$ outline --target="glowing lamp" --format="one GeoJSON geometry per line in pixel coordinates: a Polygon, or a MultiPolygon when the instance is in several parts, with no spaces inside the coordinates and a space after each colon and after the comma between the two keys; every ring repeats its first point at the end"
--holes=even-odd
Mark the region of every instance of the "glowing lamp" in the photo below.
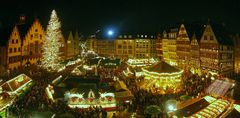
{"type": "Polygon", "coordinates": [[[109,30],[108,33],[109,36],[111,36],[115,33],[111,30],[109,30]]]}
{"type": "Polygon", "coordinates": [[[175,109],[176,108],[172,105],[169,105],[168,108],[169,111],[174,111],[175,109]]]}

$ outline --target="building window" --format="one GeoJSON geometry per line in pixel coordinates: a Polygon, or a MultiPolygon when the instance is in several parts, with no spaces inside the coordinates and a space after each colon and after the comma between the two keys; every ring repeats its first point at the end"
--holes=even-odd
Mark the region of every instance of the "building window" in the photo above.
{"type": "Polygon", "coordinates": [[[211,34],[210,39],[211,40],[213,40],[213,36],[211,34]]]}
{"type": "Polygon", "coordinates": [[[38,32],[38,29],[35,29],[35,32],[38,32]]]}
{"type": "Polygon", "coordinates": [[[17,48],[14,48],[14,52],[17,52],[17,48]]]}
{"type": "Polygon", "coordinates": [[[18,51],[19,53],[21,51],[19,46],[18,51]]]}
{"type": "Polygon", "coordinates": [[[42,39],[42,35],[40,33],[40,39],[42,39]]]}
{"type": "Polygon", "coordinates": [[[12,53],[12,48],[11,49],[10,47],[9,52],[12,53]]]}
{"type": "Polygon", "coordinates": [[[12,41],[12,44],[14,44],[14,38],[12,41]]]}
{"type": "Polygon", "coordinates": [[[31,37],[31,41],[33,37],[32,33],[30,37],[31,37]]]}
{"type": "Polygon", "coordinates": [[[38,33],[35,33],[34,36],[34,38],[38,38],[38,33]]]}
{"type": "Polygon", "coordinates": [[[207,36],[204,36],[204,40],[207,40],[207,36]]]}
{"type": "Polygon", "coordinates": [[[16,43],[18,43],[18,39],[16,39],[16,43]]]}

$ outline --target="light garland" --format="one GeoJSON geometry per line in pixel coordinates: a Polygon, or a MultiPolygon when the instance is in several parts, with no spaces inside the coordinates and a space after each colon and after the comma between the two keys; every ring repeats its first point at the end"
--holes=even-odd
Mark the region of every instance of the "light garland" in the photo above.
{"type": "Polygon", "coordinates": [[[152,72],[147,70],[143,68],[142,69],[145,74],[149,74],[157,76],[181,76],[181,74],[185,71],[182,70],[178,72],[168,73],[164,73],[152,72]]]}

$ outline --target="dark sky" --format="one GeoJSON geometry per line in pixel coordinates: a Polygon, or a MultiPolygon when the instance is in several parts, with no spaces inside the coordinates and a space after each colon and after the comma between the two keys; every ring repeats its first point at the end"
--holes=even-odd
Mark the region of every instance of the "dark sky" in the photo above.
{"type": "MultiPolygon", "coordinates": [[[[240,0],[170,0],[84,0],[16,0],[7,0],[10,2],[1,3],[0,8],[0,21],[3,21],[12,22],[17,19],[19,13],[24,13],[28,17],[38,16],[43,24],[47,24],[52,9],[56,9],[62,23],[63,31],[73,30],[77,29],[84,34],[94,33],[98,29],[105,29],[110,27],[120,31],[147,32],[156,32],[160,30],[160,28],[168,24],[173,24],[177,22],[183,21],[188,21],[205,20],[209,19],[213,21],[220,22],[224,22],[230,30],[240,32],[240,0]]],[[[2,22],[3,26],[5,22],[2,22]]]]}

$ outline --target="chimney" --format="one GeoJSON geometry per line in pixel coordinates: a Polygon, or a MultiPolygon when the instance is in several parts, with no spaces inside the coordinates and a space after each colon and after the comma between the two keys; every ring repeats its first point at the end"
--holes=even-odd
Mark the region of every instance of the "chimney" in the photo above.
{"type": "Polygon", "coordinates": [[[19,25],[25,24],[26,18],[26,16],[22,14],[22,15],[19,16],[18,26],[19,25]]]}

